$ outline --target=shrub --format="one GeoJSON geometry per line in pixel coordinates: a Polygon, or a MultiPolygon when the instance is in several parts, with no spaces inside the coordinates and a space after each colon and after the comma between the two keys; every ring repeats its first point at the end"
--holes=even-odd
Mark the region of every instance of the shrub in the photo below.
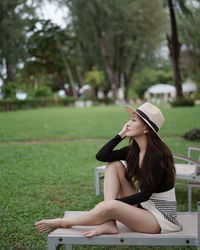
{"type": "Polygon", "coordinates": [[[196,99],[200,100],[200,92],[196,92],[195,95],[195,99],[196,99]]]}
{"type": "Polygon", "coordinates": [[[97,102],[99,103],[103,103],[109,105],[107,104],[112,104],[113,102],[112,98],[106,97],[102,98],[97,98],[97,102]]]}
{"type": "MultiPolygon", "coordinates": [[[[34,108],[43,107],[55,106],[59,105],[64,106],[70,106],[74,105],[75,101],[78,100],[86,101],[87,100],[92,100],[85,97],[83,98],[76,98],[72,96],[69,96],[65,98],[59,98],[58,100],[54,98],[48,97],[44,97],[21,100],[15,99],[1,99],[0,102],[0,111],[6,111],[22,109],[34,108]]],[[[110,98],[104,98],[102,99],[98,99],[94,102],[93,100],[93,104],[98,105],[96,104],[103,103],[107,105],[112,103],[112,99],[110,98]]]]}
{"type": "Polygon", "coordinates": [[[6,111],[22,109],[32,108],[43,107],[49,106],[53,106],[56,104],[54,99],[50,98],[37,98],[33,99],[30,99],[21,100],[15,99],[4,99],[0,100],[0,111],[2,111],[6,110],[6,111]]]}
{"type": "Polygon", "coordinates": [[[1,89],[2,93],[4,97],[5,98],[16,98],[16,96],[17,84],[14,82],[10,82],[6,84],[3,84],[2,88],[1,89]]]}
{"type": "Polygon", "coordinates": [[[59,98],[58,103],[63,106],[73,105],[76,100],[76,98],[71,96],[68,96],[64,98],[59,98]]]}
{"type": "Polygon", "coordinates": [[[183,136],[185,139],[193,141],[200,141],[200,128],[195,128],[197,129],[193,129],[185,133],[183,136]]]}
{"type": "Polygon", "coordinates": [[[194,99],[190,98],[183,97],[181,98],[175,99],[174,101],[170,102],[171,106],[175,107],[180,106],[194,106],[195,104],[195,103],[194,99]]]}
{"type": "Polygon", "coordinates": [[[44,85],[40,85],[37,89],[33,90],[32,91],[29,96],[34,98],[47,97],[52,97],[53,95],[51,88],[48,88],[50,87],[44,85]]]}

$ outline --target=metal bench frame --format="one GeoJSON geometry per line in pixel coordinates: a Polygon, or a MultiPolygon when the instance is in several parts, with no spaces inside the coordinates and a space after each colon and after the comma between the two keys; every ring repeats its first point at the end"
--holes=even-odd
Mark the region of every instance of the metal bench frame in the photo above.
{"type": "MultiPolygon", "coordinates": [[[[189,146],[188,149],[188,156],[186,157],[181,155],[175,154],[173,154],[174,159],[178,159],[183,161],[187,163],[188,164],[188,168],[190,168],[191,165],[195,165],[196,167],[195,173],[194,173],[191,175],[185,175],[177,174],[176,177],[178,179],[183,179],[188,180],[188,211],[191,212],[192,210],[192,189],[193,187],[200,188],[200,147],[194,146],[189,146]],[[190,157],[192,157],[192,151],[197,151],[199,152],[199,156],[197,161],[190,157]]],[[[176,163],[175,166],[176,168],[176,163]]],[[[180,163],[179,165],[181,165],[180,163]]]]}

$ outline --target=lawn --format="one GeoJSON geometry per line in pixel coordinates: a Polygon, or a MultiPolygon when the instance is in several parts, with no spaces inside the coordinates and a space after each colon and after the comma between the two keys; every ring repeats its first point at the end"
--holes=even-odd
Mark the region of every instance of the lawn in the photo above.
{"type": "MultiPolygon", "coordinates": [[[[17,249],[38,250],[47,248],[47,235],[42,235],[36,232],[33,225],[35,221],[46,218],[62,217],[65,210],[87,210],[92,208],[95,204],[103,199],[102,195],[98,197],[95,196],[94,182],[94,168],[100,164],[94,157],[99,148],[110,138],[119,132],[123,125],[129,118],[122,107],[116,106],[107,106],[105,107],[80,108],[68,107],[45,108],[11,112],[0,112],[0,169],[1,173],[0,178],[0,219],[1,223],[0,238],[0,249],[17,249]]],[[[187,145],[200,145],[199,143],[186,141],[180,137],[183,133],[193,128],[199,127],[200,121],[200,106],[188,108],[170,108],[162,106],[161,107],[166,118],[166,123],[161,130],[160,133],[166,143],[174,153],[187,154],[187,145]]],[[[183,181],[176,181],[176,188],[179,211],[187,211],[187,184],[183,181]]],[[[200,191],[197,189],[193,189],[193,210],[196,211],[196,203],[200,196],[200,191]]],[[[109,247],[78,247],[77,245],[76,249],[112,249],[109,247]]],[[[127,144],[129,140],[125,139],[118,147],[127,144]]],[[[172,249],[196,249],[194,248],[179,248],[172,249]]],[[[134,249],[132,248],[124,247],[119,249],[134,249]]],[[[153,248],[156,249],[167,249],[165,248],[153,248]]]]}

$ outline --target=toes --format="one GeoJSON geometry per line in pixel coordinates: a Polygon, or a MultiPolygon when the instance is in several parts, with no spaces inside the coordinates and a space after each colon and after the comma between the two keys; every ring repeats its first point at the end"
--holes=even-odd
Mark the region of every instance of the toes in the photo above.
{"type": "Polygon", "coordinates": [[[42,226],[35,228],[40,231],[41,230],[43,230],[47,228],[47,226],[46,228],[43,224],[42,226]]]}
{"type": "Polygon", "coordinates": [[[50,231],[50,228],[43,226],[39,227],[37,227],[36,230],[41,233],[46,233],[50,231]]]}
{"type": "Polygon", "coordinates": [[[39,232],[41,232],[45,229],[42,227],[38,228],[37,226],[36,230],[39,232]]]}
{"type": "Polygon", "coordinates": [[[85,237],[90,238],[94,236],[98,236],[100,233],[99,232],[95,230],[96,231],[90,231],[85,233],[84,235],[85,237]]]}
{"type": "Polygon", "coordinates": [[[90,233],[88,232],[87,232],[83,235],[88,238],[89,238],[90,233]]]}
{"type": "Polygon", "coordinates": [[[46,221],[45,220],[41,220],[41,221],[35,223],[34,225],[37,226],[45,223],[46,221]]]}
{"type": "Polygon", "coordinates": [[[42,229],[44,230],[40,231],[43,235],[44,234],[50,232],[50,230],[48,229],[42,229]]]}
{"type": "Polygon", "coordinates": [[[88,238],[92,237],[92,232],[88,232],[83,235],[88,238]]]}
{"type": "Polygon", "coordinates": [[[43,233],[51,231],[50,230],[49,225],[48,227],[45,223],[45,221],[41,221],[37,223],[35,223],[35,227],[37,231],[43,233]]]}

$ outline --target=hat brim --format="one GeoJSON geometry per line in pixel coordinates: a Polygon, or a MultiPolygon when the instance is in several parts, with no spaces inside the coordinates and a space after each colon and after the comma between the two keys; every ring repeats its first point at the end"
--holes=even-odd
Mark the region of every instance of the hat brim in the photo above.
{"type": "Polygon", "coordinates": [[[135,109],[128,105],[126,105],[124,106],[126,111],[127,111],[130,116],[134,114],[132,113],[135,113],[141,117],[139,118],[143,118],[142,119],[155,133],[158,137],[162,140],[162,139],[158,134],[156,131],[148,121],[138,113],[135,109]]]}

